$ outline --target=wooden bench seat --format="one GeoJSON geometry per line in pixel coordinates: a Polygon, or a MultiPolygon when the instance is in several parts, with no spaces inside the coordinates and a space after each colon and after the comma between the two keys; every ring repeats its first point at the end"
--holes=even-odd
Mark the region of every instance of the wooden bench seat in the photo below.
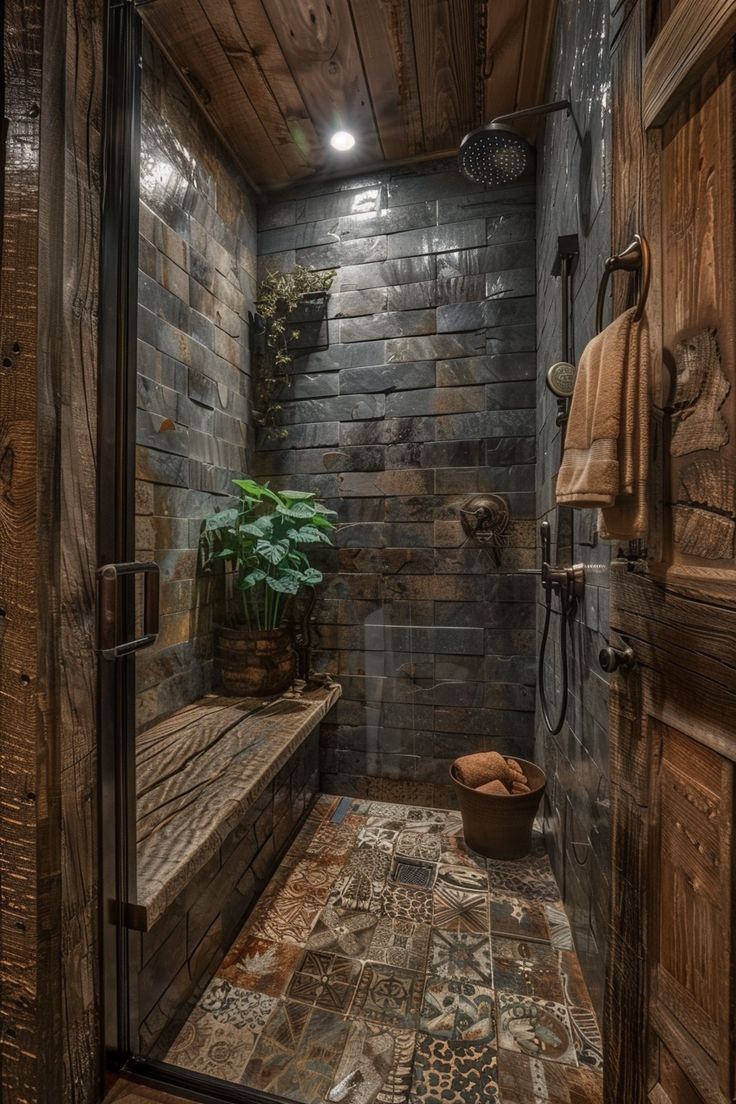
{"type": "Polygon", "coordinates": [[[280,770],[340,696],[340,687],[332,685],[274,699],[235,698],[212,694],[201,699],[141,733],[137,741],[137,899],[148,931],[225,840],[280,770]]]}

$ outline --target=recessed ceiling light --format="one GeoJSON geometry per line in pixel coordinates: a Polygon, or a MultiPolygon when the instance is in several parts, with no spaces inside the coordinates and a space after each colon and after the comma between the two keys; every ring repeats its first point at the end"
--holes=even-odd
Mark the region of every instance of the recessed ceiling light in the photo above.
{"type": "Polygon", "coordinates": [[[355,139],[352,133],[342,130],[334,133],[330,139],[330,143],[333,148],[340,151],[346,151],[351,149],[355,144],[355,139]]]}

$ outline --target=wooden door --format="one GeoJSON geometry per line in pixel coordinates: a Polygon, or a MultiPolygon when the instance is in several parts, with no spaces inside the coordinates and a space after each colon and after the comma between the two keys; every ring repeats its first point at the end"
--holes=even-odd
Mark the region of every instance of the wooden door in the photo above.
{"type": "MultiPolygon", "coordinates": [[[[612,913],[604,1031],[607,1056],[606,1104],[725,1104],[736,1100],[734,1017],[736,1008],[734,937],[734,782],[736,771],[736,289],[736,69],[734,65],[735,2],[722,0],[616,0],[612,6],[614,109],[614,251],[619,252],[637,232],[646,235],[652,248],[653,276],[648,306],[653,370],[652,524],[645,558],[625,548],[611,575],[611,643],[629,642],[638,659],[636,670],[612,676],[610,717],[612,777],[612,913]]],[[[614,291],[614,313],[628,306],[632,289],[621,282],[614,291]]]]}

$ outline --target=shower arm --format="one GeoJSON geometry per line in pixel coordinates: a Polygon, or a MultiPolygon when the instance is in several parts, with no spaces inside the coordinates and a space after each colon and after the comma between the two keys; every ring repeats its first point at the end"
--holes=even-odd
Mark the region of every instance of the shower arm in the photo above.
{"type": "Polygon", "coordinates": [[[510,122],[515,120],[553,113],[565,110],[572,119],[578,137],[582,145],[583,138],[569,99],[565,99],[516,111],[498,116],[491,120],[492,123],[501,123],[510,122]]]}

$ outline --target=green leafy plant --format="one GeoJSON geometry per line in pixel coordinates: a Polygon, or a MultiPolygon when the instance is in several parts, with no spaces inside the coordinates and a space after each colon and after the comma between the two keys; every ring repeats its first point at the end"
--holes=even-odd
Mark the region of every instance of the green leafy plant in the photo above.
{"type": "Polygon", "coordinates": [[[265,327],[266,353],[258,359],[255,383],[255,408],[253,415],[256,423],[267,430],[270,437],[285,437],[286,431],[277,429],[278,415],[281,410],[279,398],[292,384],[293,358],[289,343],[299,339],[300,331],[289,324],[289,318],[304,299],[312,295],[325,294],[331,286],[336,274],[335,270],[314,272],[297,265],[292,271],[285,273],[269,273],[259,287],[256,306],[265,327]]]}
{"type": "Polygon", "coordinates": [[[291,599],[303,588],[315,586],[322,581],[322,573],[311,565],[304,547],[309,545],[332,544],[330,533],[335,527],[330,518],[337,515],[316,500],[316,494],[299,491],[275,491],[250,479],[232,481],[239,491],[236,504],[205,519],[201,539],[204,567],[211,569],[220,561],[224,561],[229,624],[260,630],[276,629],[281,625],[291,599]]]}

